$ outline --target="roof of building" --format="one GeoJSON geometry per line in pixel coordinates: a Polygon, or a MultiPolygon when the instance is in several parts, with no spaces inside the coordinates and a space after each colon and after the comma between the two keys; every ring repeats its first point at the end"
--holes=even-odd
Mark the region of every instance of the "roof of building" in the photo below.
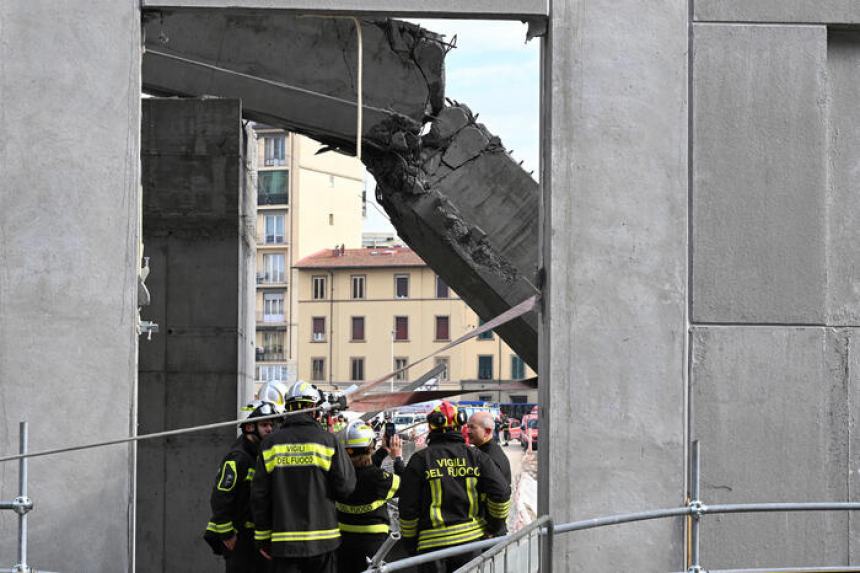
{"type": "Polygon", "coordinates": [[[347,249],[340,250],[336,249],[324,249],[301,259],[294,266],[301,269],[309,269],[318,268],[322,269],[341,268],[402,267],[423,267],[428,265],[413,251],[405,247],[379,247],[377,248],[347,249]]]}

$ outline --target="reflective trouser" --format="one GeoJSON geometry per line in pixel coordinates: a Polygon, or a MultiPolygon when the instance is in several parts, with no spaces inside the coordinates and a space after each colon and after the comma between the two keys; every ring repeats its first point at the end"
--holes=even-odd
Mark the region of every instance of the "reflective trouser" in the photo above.
{"type": "Polygon", "coordinates": [[[259,552],[255,546],[253,535],[253,531],[243,528],[237,535],[237,542],[234,551],[225,556],[226,562],[226,573],[267,573],[269,567],[269,563],[259,552]]]}
{"type": "Polygon", "coordinates": [[[269,573],[338,573],[337,562],[337,550],[311,557],[297,558],[275,557],[272,561],[269,573]]]}
{"type": "Polygon", "coordinates": [[[342,542],[338,553],[339,573],[359,573],[367,569],[368,558],[372,558],[389,535],[382,533],[355,533],[341,532],[342,542]]]}

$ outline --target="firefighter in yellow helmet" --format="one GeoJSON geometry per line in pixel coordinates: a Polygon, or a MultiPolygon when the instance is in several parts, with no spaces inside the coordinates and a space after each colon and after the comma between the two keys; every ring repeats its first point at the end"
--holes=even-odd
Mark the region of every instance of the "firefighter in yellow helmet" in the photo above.
{"type": "Polygon", "coordinates": [[[242,435],[234,443],[219,467],[210,499],[212,514],[203,537],[216,554],[225,557],[227,573],[264,573],[268,565],[255,548],[250,503],[250,486],[255,470],[255,463],[260,443],[273,430],[273,419],[254,422],[256,418],[282,413],[273,403],[256,400],[242,408],[242,435]]]}
{"type": "Polygon", "coordinates": [[[335,573],[337,569],[337,552],[341,539],[334,501],[345,501],[355,488],[355,472],[342,446],[334,436],[321,428],[317,420],[319,410],[314,409],[323,404],[320,392],[311,384],[299,381],[289,389],[285,402],[287,412],[297,413],[286,417],[282,426],[262,442],[251,489],[251,503],[255,526],[255,540],[261,553],[272,561],[270,573],[335,573]]]}
{"type": "MultiPolygon", "coordinates": [[[[413,454],[404,473],[399,498],[400,530],[410,552],[423,553],[475,541],[488,536],[494,536],[503,531],[510,507],[510,488],[495,463],[482,452],[466,445],[460,429],[465,423],[465,413],[445,400],[426,416],[430,429],[428,447],[413,454]]],[[[423,565],[420,571],[430,573],[451,572],[475,557],[477,552],[476,551],[423,565]]]]}
{"type": "Polygon", "coordinates": [[[400,478],[379,468],[373,463],[371,456],[376,440],[376,435],[373,429],[362,420],[356,420],[348,425],[340,438],[356,471],[357,481],[355,490],[345,501],[336,503],[339,526],[342,538],[342,543],[339,553],[339,573],[359,573],[367,569],[368,559],[373,556],[385,540],[390,530],[390,519],[387,506],[389,500],[396,496],[400,483],[400,478]]]}

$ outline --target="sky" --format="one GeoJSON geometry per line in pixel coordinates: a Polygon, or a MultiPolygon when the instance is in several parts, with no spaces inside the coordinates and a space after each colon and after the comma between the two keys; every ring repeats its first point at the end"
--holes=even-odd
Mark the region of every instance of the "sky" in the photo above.
{"type": "MultiPolygon", "coordinates": [[[[537,174],[539,153],[539,40],[525,41],[527,26],[519,22],[444,20],[412,20],[428,30],[445,35],[448,42],[457,35],[457,48],[450,51],[445,59],[446,75],[446,96],[468,106],[474,114],[479,114],[478,121],[499,137],[515,159],[523,161],[524,168],[537,174]]],[[[372,204],[368,206],[364,231],[393,232],[380,206],[372,204]]],[[[367,195],[369,204],[374,198],[372,178],[368,174],[367,195]]]]}

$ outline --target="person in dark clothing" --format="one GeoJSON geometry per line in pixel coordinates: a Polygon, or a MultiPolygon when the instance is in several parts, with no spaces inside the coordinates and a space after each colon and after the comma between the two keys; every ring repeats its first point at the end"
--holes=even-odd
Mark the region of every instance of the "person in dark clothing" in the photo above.
{"type": "Polygon", "coordinates": [[[273,431],[273,420],[251,422],[254,418],[280,413],[275,404],[263,401],[255,401],[242,408],[242,413],[246,421],[241,424],[242,434],[233,444],[219,467],[210,498],[211,516],[203,537],[216,555],[225,557],[226,573],[265,573],[268,569],[268,564],[255,548],[250,505],[250,485],[255,472],[255,463],[260,442],[273,431]]]}
{"type": "MultiPolygon", "coordinates": [[[[486,411],[478,411],[469,418],[468,425],[471,444],[490,458],[496,465],[510,488],[512,475],[509,459],[500,446],[493,438],[494,427],[495,425],[492,414],[486,411]]],[[[506,534],[506,523],[499,534],[506,534]]]]}
{"type": "MultiPolygon", "coordinates": [[[[428,447],[413,454],[408,463],[400,490],[399,504],[401,533],[410,551],[422,553],[459,545],[497,535],[503,530],[510,506],[510,488],[495,463],[481,451],[467,446],[459,430],[465,422],[464,413],[448,402],[443,402],[428,415],[430,430],[428,447]]],[[[476,556],[476,551],[421,566],[421,571],[427,573],[450,573],[476,556]]]]}
{"type": "Polygon", "coordinates": [[[383,445],[375,451],[371,458],[373,465],[381,467],[386,457],[391,457],[393,461],[393,470],[396,475],[402,475],[405,470],[405,465],[402,458],[402,440],[399,435],[395,434],[389,441],[387,437],[384,437],[383,445]]]}
{"type": "Polygon", "coordinates": [[[285,402],[288,412],[302,412],[287,417],[281,428],[262,441],[251,489],[251,504],[255,525],[255,541],[261,553],[271,561],[270,573],[335,573],[337,569],[337,550],[341,542],[335,505],[336,501],[346,501],[355,488],[356,480],[355,472],[343,447],[335,437],[320,427],[314,408],[323,402],[319,391],[310,383],[298,382],[290,388],[285,402]]]}
{"type": "Polygon", "coordinates": [[[343,444],[355,469],[357,478],[356,488],[346,501],[336,503],[339,527],[341,532],[342,542],[339,552],[339,573],[359,573],[366,570],[369,560],[384,542],[390,531],[390,518],[388,510],[388,503],[397,493],[400,483],[400,476],[382,470],[372,462],[370,453],[375,443],[375,432],[364,421],[359,420],[349,424],[341,438],[343,444]]]}

